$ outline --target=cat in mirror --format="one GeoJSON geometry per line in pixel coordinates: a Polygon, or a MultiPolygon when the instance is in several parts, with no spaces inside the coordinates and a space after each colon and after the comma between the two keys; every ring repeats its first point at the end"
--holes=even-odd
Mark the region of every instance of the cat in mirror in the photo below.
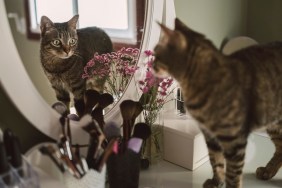
{"type": "Polygon", "coordinates": [[[96,27],[92,27],[77,29],[77,24],[79,16],[75,14],[69,21],[61,23],[54,23],[46,16],[42,16],[40,26],[41,32],[40,55],[41,63],[44,71],[51,85],[55,92],[57,99],[62,102],[68,107],[69,107],[72,95],[73,97],[74,105],[79,116],[83,115],[84,107],[84,99],[83,101],[84,94],[87,89],[95,89],[96,91],[103,92],[106,79],[97,76],[87,80],[82,79],[83,70],[88,61],[93,57],[95,53],[102,54],[112,52],[113,48],[112,42],[109,36],[100,28],[96,27]]]}
{"type": "Polygon", "coordinates": [[[266,166],[257,168],[256,173],[257,178],[263,180],[268,180],[275,176],[282,164],[282,42],[275,42],[259,45],[255,45],[245,48],[239,50],[230,55],[223,55],[212,43],[201,34],[189,28],[176,17],[174,29],[170,29],[161,24],[162,36],[159,42],[154,49],[155,59],[153,66],[157,76],[165,75],[162,73],[167,73],[175,78],[178,82],[182,90],[186,109],[199,122],[199,126],[205,138],[209,153],[210,161],[213,171],[213,177],[205,181],[203,185],[204,188],[212,188],[221,187],[225,183],[227,188],[242,188],[242,177],[247,139],[251,131],[265,126],[268,133],[275,146],[275,153],[266,166]]]}

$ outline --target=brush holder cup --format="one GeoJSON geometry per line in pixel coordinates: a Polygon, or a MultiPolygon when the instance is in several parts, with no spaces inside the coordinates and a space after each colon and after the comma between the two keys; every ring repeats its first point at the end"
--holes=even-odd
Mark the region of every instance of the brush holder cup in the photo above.
{"type": "Polygon", "coordinates": [[[10,188],[14,187],[21,188],[38,188],[40,187],[39,183],[39,179],[38,175],[33,169],[29,163],[25,160],[23,160],[23,164],[22,167],[18,168],[14,168],[10,166],[10,170],[6,173],[1,175],[0,178],[0,187],[3,188],[10,188]]]}
{"type": "Polygon", "coordinates": [[[113,153],[109,158],[107,162],[107,168],[108,176],[109,188],[138,188],[139,183],[140,165],[140,154],[136,153],[131,150],[128,149],[123,153],[115,155],[113,153]]]}

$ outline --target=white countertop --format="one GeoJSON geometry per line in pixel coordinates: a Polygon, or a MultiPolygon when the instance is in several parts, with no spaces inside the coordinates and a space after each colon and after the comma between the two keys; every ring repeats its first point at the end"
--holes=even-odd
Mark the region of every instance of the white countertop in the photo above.
{"type": "MultiPolygon", "coordinates": [[[[161,161],[158,165],[153,165],[147,170],[142,170],[140,176],[140,188],[201,188],[204,181],[207,179],[212,177],[212,170],[209,162],[204,163],[202,166],[193,171],[188,170],[181,167],[165,161],[161,161]]],[[[270,139],[256,134],[252,134],[249,139],[249,142],[247,147],[247,151],[244,170],[244,174],[243,187],[250,188],[275,188],[282,187],[282,168],[278,173],[272,180],[268,181],[263,181],[256,179],[255,174],[256,168],[260,166],[264,166],[270,159],[274,151],[274,146],[270,140],[270,139]]]]}

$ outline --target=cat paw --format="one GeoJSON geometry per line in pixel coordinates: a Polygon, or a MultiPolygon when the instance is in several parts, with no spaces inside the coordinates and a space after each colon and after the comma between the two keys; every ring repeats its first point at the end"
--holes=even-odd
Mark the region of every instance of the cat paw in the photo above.
{"type": "Polygon", "coordinates": [[[209,179],[205,181],[203,185],[203,188],[221,188],[223,185],[223,183],[219,183],[213,179],[209,179]]]}
{"type": "Polygon", "coordinates": [[[272,178],[272,177],[276,174],[270,171],[265,167],[259,167],[258,169],[257,167],[256,173],[256,177],[259,179],[264,180],[268,180],[272,178]]]}

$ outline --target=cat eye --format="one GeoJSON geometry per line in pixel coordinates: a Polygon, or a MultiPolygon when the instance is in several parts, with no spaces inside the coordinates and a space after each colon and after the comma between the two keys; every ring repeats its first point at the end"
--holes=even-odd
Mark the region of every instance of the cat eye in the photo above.
{"type": "Polygon", "coordinates": [[[57,47],[59,47],[61,42],[59,41],[61,40],[54,40],[50,43],[53,45],[57,47]]]}
{"type": "Polygon", "coordinates": [[[77,40],[73,38],[69,40],[69,44],[72,45],[72,46],[76,44],[77,40]]]}

